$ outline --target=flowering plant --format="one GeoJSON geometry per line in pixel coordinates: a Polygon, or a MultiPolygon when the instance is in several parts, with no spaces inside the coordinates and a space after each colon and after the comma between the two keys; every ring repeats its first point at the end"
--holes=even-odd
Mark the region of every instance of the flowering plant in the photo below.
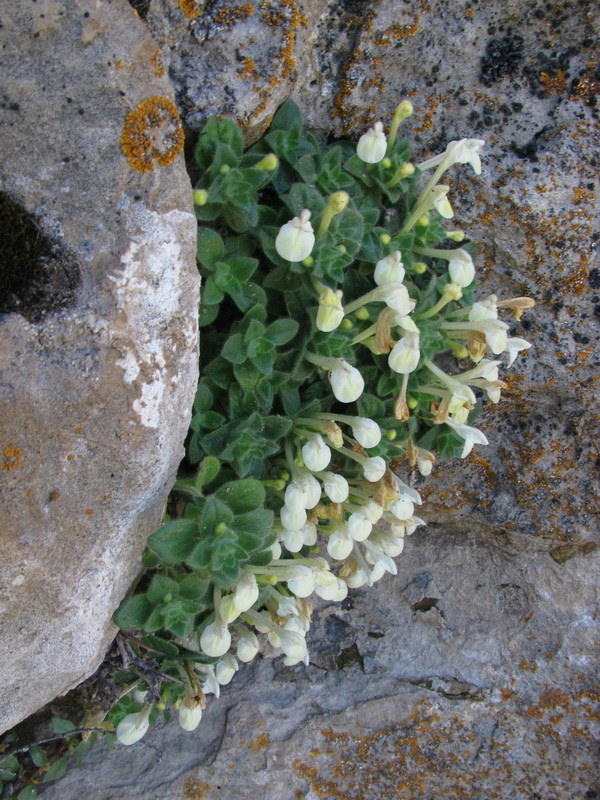
{"type": "Polygon", "coordinates": [[[189,731],[199,724],[207,693],[217,695],[242,663],[254,659],[264,640],[283,652],[286,666],[309,661],[306,640],[313,594],[328,601],[341,601],[351,588],[372,584],[386,573],[395,574],[406,537],[426,522],[415,513],[422,499],[410,483],[412,469],[429,476],[438,460],[467,456],[475,445],[487,445],[485,433],[472,425],[484,397],[496,404],[505,385],[499,376],[500,356],[508,355],[508,367],[530,343],[510,336],[499,311],[510,309],[517,319],[534,302],[528,298],[478,297],[475,292],[475,249],[462,231],[445,229],[442,223],[454,217],[446,186],[438,181],[454,164],[467,164],[479,175],[482,140],[466,139],[450,143],[444,152],[416,165],[410,162],[408,141],[397,139],[399,124],[413,112],[407,100],[397,107],[387,137],[380,121],[355,143],[324,144],[303,129],[300,111],[288,100],[278,111],[267,134],[245,153],[242,132],[231,120],[211,118],[194,149],[200,175],[194,197],[198,222],[198,259],[204,282],[200,319],[202,334],[201,374],[188,443],[188,460],[174,490],[187,501],[148,541],[144,576],[114,617],[121,629],[140,631],[127,641],[138,659],[146,651],[160,664],[151,673],[131,673],[128,697],[112,712],[118,738],[126,745],[141,739],[158,708],[177,707],[180,724],[189,731]]]}

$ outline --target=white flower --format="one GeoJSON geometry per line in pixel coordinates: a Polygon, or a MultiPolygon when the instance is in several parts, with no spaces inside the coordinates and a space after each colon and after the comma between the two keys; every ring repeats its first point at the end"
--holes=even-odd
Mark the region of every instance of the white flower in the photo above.
{"type": "Polygon", "coordinates": [[[454,213],[447,196],[450,187],[446,185],[436,185],[431,191],[430,201],[433,208],[445,219],[451,219],[454,215],[454,213]]]}
{"type": "Polygon", "coordinates": [[[488,381],[498,381],[498,366],[501,362],[497,359],[496,361],[483,358],[477,365],[477,366],[463,373],[453,376],[457,380],[468,383],[476,379],[482,378],[488,381]]]}
{"type": "Polygon", "coordinates": [[[288,551],[294,553],[299,552],[304,545],[304,534],[301,529],[295,530],[285,529],[282,533],[281,540],[288,551]]]}
{"type": "Polygon", "coordinates": [[[236,606],[234,596],[233,594],[227,594],[222,597],[219,604],[219,615],[222,621],[226,624],[233,622],[240,614],[241,610],[236,606]]]}
{"type": "Polygon", "coordinates": [[[201,721],[202,713],[202,706],[198,703],[191,708],[190,708],[184,703],[179,707],[178,714],[179,724],[186,731],[190,732],[196,729],[201,721]]]}
{"type": "Polygon", "coordinates": [[[498,315],[497,306],[497,296],[493,294],[483,300],[474,302],[469,312],[468,319],[471,321],[477,321],[487,319],[497,319],[498,315]]]}
{"type": "Polygon", "coordinates": [[[386,463],[382,457],[377,456],[375,457],[366,459],[362,462],[364,476],[367,481],[376,482],[382,478],[385,473],[387,468],[386,463]]]}
{"type": "Polygon", "coordinates": [[[367,133],[361,136],[357,145],[357,155],[364,163],[379,163],[384,157],[386,152],[387,144],[386,136],[383,131],[383,124],[377,121],[374,126],[369,129],[367,133]]]}
{"type": "Polygon", "coordinates": [[[219,624],[215,621],[207,626],[202,633],[200,640],[200,646],[204,653],[211,657],[219,657],[223,655],[228,651],[231,644],[231,635],[225,624],[219,624]]]}
{"type": "Polygon", "coordinates": [[[315,544],[317,540],[317,529],[315,523],[307,522],[300,532],[303,536],[303,542],[305,546],[311,546],[315,544]]]}
{"type": "Polygon", "coordinates": [[[369,500],[361,507],[361,513],[374,525],[381,519],[384,510],[381,505],[373,500],[369,500]]]}
{"type": "Polygon", "coordinates": [[[347,481],[342,475],[329,472],[323,473],[323,485],[325,493],[330,500],[335,503],[342,503],[347,499],[349,492],[349,486],[347,481]]]}
{"type": "Polygon", "coordinates": [[[342,525],[338,525],[334,531],[329,537],[327,543],[327,552],[333,559],[343,561],[349,556],[353,548],[353,542],[346,527],[342,525]]]}
{"type": "Polygon", "coordinates": [[[354,437],[362,447],[369,448],[377,446],[381,440],[381,431],[378,424],[371,419],[359,417],[354,417],[351,424],[354,437]]]}
{"type": "Polygon", "coordinates": [[[339,365],[332,369],[329,377],[333,393],[337,400],[346,403],[352,402],[358,399],[364,390],[364,381],[359,371],[343,359],[338,359],[339,365]]]}
{"type": "Polygon", "coordinates": [[[402,374],[408,374],[416,370],[420,359],[420,335],[408,332],[393,347],[388,357],[388,364],[391,369],[397,373],[402,374]]]}
{"type": "Polygon", "coordinates": [[[471,257],[467,251],[460,247],[452,252],[449,258],[449,272],[452,282],[458,284],[462,287],[466,287],[470,285],[474,279],[475,273],[474,265],[471,257]]]}
{"type": "Polygon", "coordinates": [[[196,664],[194,668],[205,676],[201,686],[202,692],[205,694],[213,694],[217,700],[220,696],[220,685],[216,677],[214,667],[211,665],[196,664]]]}
{"type": "Polygon", "coordinates": [[[216,677],[220,685],[227,685],[232,679],[235,673],[239,668],[236,660],[234,656],[230,654],[225,654],[217,663],[215,669],[216,677]]]}
{"type": "Polygon", "coordinates": [[[316,576],[315,593],[323,599],[337,602],[341,602],[347,596],[348,590],[347,584],[330,572],[322,569],[316,576]]]}
{"type": "Polygon", "coordinates": [[[315,583],[315,572],[308,567],[299,564],[293,571],[290,577],[286,578],[287,586],[292,593],[298,597],[303,598],[307,597],[313,592],[315,583]]]}
{"type": "Polygon", "coordinates": [[[344,310],[341,302],[343,294],[341,290],[334,291],[327,287],[320,295],[316,321],[316,325],[319,330],[325,332],[329,332],[335,330],[340,324],[344,317],[344,310]]]}
{"type": "Polygon", "coordinates": [[[400,521],[404,521],[412,517],[414,510],[414,505],[412,501],[409,497],[405,496],[397,499],[391,503],[390,502],[389,508],[392,514],[400,521]]]}
{"type": "Polygon", "coordinates": [[[300,262],[309,256],[313,249],[315,242],[315,238],[310,220],[311,213],[306,208],[301,212],[300,217],[295,217],[290,221],[282,226],[276,238],[275,245],[277,252],[282,258],[291,262],[300,262]]]}
{"type": "Polygon", "coordinates": [[[241,613],[252,607],[258,598],[259,592],[257,581],[255,575],[250,572],[243,571],[241,576],[235,587],[233,595],[234,603],[241,613]]]}
{"type": "Polygon", "coordinates": [[[280,509],[280,516],[281,522],[284,528],[290,530],[297,530],[304,526],[307,520],[306,508],[300,507],[291,510],[286,504],[280,509]]]}
{"type": "Polygon", "coordinates": [[[427,525],[426,521],[419,517],[413,516],[405,522],[405,529],[406,535],[411,535],[415,531],[417,527],[427,525]]]}
{"type": "Polygon", "coordinates": [[[239,628],[238,631],[240,637],[237,644],[236,653],[240,661],[247,663],[251,661],[256,656],[259,647],[258,640],[254,632],[246,628],[239,628]]]}
{"type": "Polygon", "coordinates": [[[517,337],[507,338],[504,352],[508,353],[508,367],[510,367],[514,362],[519,352],[523,350],[529,349],[532,345],[524,339],[517,337]]]}
{"type": "Polygon", "coordinates": [[[350,538],[355,541],[363,541],[368,537],[371,532],[373,523],[369,520],[365,514],[357,512],[353,512],[347,520],[347,531],[350,538]]]}
{"type": "Polygon", "coordinates": [[[374,280],[377,285],[382,285],[390,283],[402,283],[405,276],[405,270],[402,261],[400,251],[394,251],[393,253],[385,257],[377,262],[374,273],[374,280]]]}
{"type": "Polygon", "coordinates": [[[404,284],[400,283],[386,283],[379,287],[379,296],[386,304],[390,308],[397,312],[399,315],[404,316],[414,310],[415,303],[409,296],[408,290],[404,284]]]}
{"type": "Polygon", "coordinates": [[[481,172],[481,163],[479,153],[485,144],[485,140],[473,139],[460,139],[462,140],[452,141],[446,146],[446,154],[452,158],[449,166],[457,163],[462,164],[469,163],[478,176],[481,172]]]}
{"type": "Polygon", "coordinates": [[[116,735],[118,740],[124,745],[132,745],[141,739],[146,733],[149,727],[149,715],[153,705],[146,705],[140,712],[129,714],[123,718],[116,728],[116,735]]]}
{"type": "MultiPolygon", "coordinates": [[[[331,451],[320,435],[316,434],[307,434],[307,441],[302,448],[302,456],[305,466],[310,470],[314,472],[319,472],[325,469],[329,464],[331,460],[331,451]]],[[[289,527],[302,527],[306,521],[306,514],[305,519],[298,525],[289,527]]]]}
{"type": "Polygon", "coordinates": [[[279,645],[287,657],[285,660],[286,665],[292,665],[304,661],[307,656],[307,648],[305,639],[301,633],[283,628],[276,633],[279,639],[279,645]]]}
{"type": "Polygon", "coordinates": [[[365,557],[368,562],[374,566],[370,576],[370,583],[380,579],[386,571],[393,575],[397,575],[397,568],[395,562],[381,550],[368,540],[363,543],[366,549],[365,557]]]}
{"type": "Polygon", "coordinates": [[[422,500],[418,492],[400,479],[393,472],[392,475],[398,497],[409,497],[414,504],[420,505],[422,504],[422,500]]]}
{"type": "Polygon", "coordinates": [[[418,457],[416,462],[417,468],[420,474],[425,477],[430,475],[432,471],[433,465],[433,461],[431,457],[418,457]]]}
{"type": "Polygon", "coordinates": [[[488,445],[489,443],[483,432],[476,428],[463,424],[457,424],[449,419],[445,421],[458,435],[465,440],[463,450],[461,454],[461,458],[468,456],[473,448],[474,444],[488,445]]]}

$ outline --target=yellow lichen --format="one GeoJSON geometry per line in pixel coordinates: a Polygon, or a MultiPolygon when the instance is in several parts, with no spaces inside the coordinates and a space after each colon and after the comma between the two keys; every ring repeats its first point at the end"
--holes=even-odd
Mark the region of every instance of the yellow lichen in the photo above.
{"type": "Polygon", "coordinates": [[[201,11],[201,5],[195,0],[179,0],[179,7],[188,18],[191,19],[198,17],[201,11]]]}
{"type": "Polygon", "coordinates": [[[177,108],[169,98],[153,96],[144,100],[134,109],[127,116],[121,136],[121,147],[131,167],[138,172],[143,173],[153,170],[157,165],[166,166],[172,163],[177,155],[183,150],[184,142],[183,129],[177,108]]]}
{"type": "Polygon", "coordinates": [[[21,466],[21,452],[20,448],[9,445],[4,448],[3,454],[4,456],[4,460],[2,467],[5,471],[10,471],[21,466]]]}

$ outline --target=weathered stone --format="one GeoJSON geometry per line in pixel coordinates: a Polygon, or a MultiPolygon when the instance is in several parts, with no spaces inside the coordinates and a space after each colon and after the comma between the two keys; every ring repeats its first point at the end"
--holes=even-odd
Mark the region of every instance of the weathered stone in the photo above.
{"type": "Polygon", "coordinates": [[[101,2],[42,0],[3,8],[1,29],[0,178],[0,420],[0,494],[2,507],[0,577],[0,731],[11,726],[95,671],[115,630],[110,617],[137,574],[146,536],[157,527],[181,456],[197,379],[197,273],[195,267],[195,227],[189,183],[183,161],[180,125],[157,47],[126,1],[101,2]],[[131,113],[143,102],[141,113],[156,114],[144,140],[140,112],[131,113]]]}
{"type": "MultiPolygon", "coordinates": [[[[483,246],[477,263],[486,277],[480,296],[532,294],[539,304],[514,331],[533,341],[535,349],[520,358],[509,373],[511,393],[479,419],[491,443],[466,460],[435,468],[431,479],[416,484],[427,499],[420,512],[432,524],[412,535],[398,561],[399,574],[315,614],[310,644],[311,666],[290,668],[267,658],[240,670],[218,702],[211,701],[198,731],[186,735],[174,724],[157,729],[128,751],[94,748],[83,772],[70,772],[46,797],[79,798],[95,785],[95,800],[201,798],[346,798],[439,797],[592,799],[598,795],[597,748],[597,531],[592,526],[595,497],[591,476],[594,432],[594,325],[600,279],[594,257],[597,68],[591,61],[598,34],[591,3],[582,2],[573,10],[541,3],[383,3],[331,3],[319,26],[305,32],[313,44],[303,52],[296,47],[297,72],[287,77],[313,131],[356,136],[370,121],[389,118],[397,100],[410,95],[417,113],[402,128],[415,142],[414,160],[427,158],[455,137],[476,136],[489,140],[482,175],[477,179],[466,166],[450,173],[457,224],[483,246]]],[[[180,11],[173,0],[161,34],[180,103],[192,128],[216,110],[244,117],[260,105],[251,81],[245,82],[236,51],[261,10],[257,1],[247,21],[221,27],[220,88],[231,87],[231,106],[218,93],[201,95],[203,83],[215,84],[215,64],[206,62],[188,27],[201,24],[181,21],[184,39],[168,24],[180,11]],[[205,108],[193,107],[199,95],[205,108]]],[[[153,0],[147,21],[157,26],[167,0],[153,0]]],[[[235,8],[221,0],[210,6],[210,19],[235,8]]],[[[266,109],[253,119],[253,137],[272,111],[266,109]]]]}
{"type": "Polygon", "coordinates": [[[217,701],[211,697],[199,728],[188,735],[176,723],[151,730],[138,745],[109,751],[100,743],[87,755],[83,771],[73,770],[44,794],[45,800],[79,798],[94,785],[94,800],[252,799],[259,792],[264,799],[338,797],[347,800],[392,799],[402,786],[402,796],[414,800],[426,797],[478,797],[501,800],[525,797],[592,798],[597,787],[594,761],[599,731],[594,649],[597,628],[590,613],[600,600],[596,576],[598,552],[558,565],[534,538],[520,534],[499,535],[494,529],[466,531],[433,525],[412,535],[399,562],[399,575],[355,592],[341,605],[330,605],[317,611],[310,636],[311,666],[284,667],[280,659],[264,659],[242,668],[217,701]]]}

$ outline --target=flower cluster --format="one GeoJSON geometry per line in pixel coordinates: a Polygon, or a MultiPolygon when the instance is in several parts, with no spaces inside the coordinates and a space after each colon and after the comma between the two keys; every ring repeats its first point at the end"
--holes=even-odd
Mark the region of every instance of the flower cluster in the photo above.
{"type": "MultiPolygon", "coordinates": [[[[306,640],[314,596],[333,603],[343,600],[350,589],[375,583],[387,573],[394,574],[407,537],[426,522],[416,513],[422,502],[411,478],[431,475],[436,464],[449,457],[467,457],[474,447],[489,444],[484,431],[472,424],[484,398],[497,404],[506,385],[499,374],[504,357],[508,368],[530,343],[511,334],[502,313],[512,312],[516,320],[535,303],[528,297],[475,296],[475,249],[461,232],[443,227],[454,216],[443,175],[453,165],[468,165],[479,176],[483,141],[469,138],[451,142],[443,152],[415,165],[408,160],[408,144],[396,138],[400,124],[413,113],[407,100],[396,108],[387,136],[380,121],[361,137],[353,153],[348,144],[320,148],[314,137],[302,138],[300,113],[290,101],[277,113],[270,132],[245,155],[240,131],[228,121],[210,121],[198,144],[195,157],[203,173],[194,195],[198,219],[231,232],[224,239],[214,227],[200,226],[198,252],[206,283],[199,322],[207,331],[189,449],[190,461],[200,463],[197,474],[179,480],[176,489],[190,500],[182,519],[171,520],[150,538],[148,587],[124,603],[115,619],[122,628],[141,628],[154,650],[164,647],[173,679],[161,692],[160,704],[177,707],[180,725],[190,731],[199,724],[207,693],[217,696],[243,663],[253,660],[267,644],[283,653],[285,665],[309,664],[306,640]]],[[[150,724],[152,704],[144,699],[118,722],[117,737],[126,745],[138,740],[150,724]]]]}

